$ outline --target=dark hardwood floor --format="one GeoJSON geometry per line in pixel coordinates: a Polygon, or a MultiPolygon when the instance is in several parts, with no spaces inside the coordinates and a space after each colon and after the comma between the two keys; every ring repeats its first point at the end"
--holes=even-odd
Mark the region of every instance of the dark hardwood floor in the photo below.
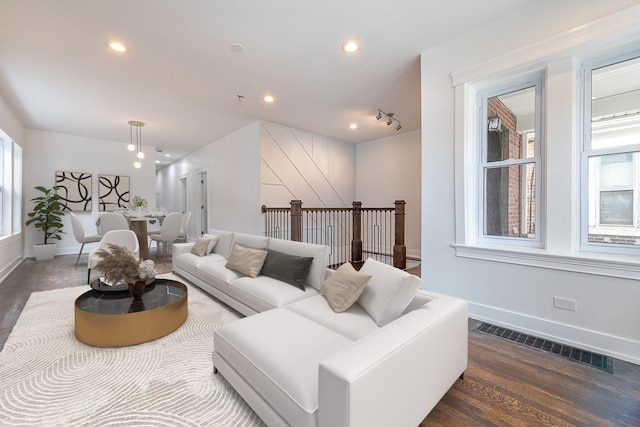
{"type": "MultiPolygon", "coordinates": [[[[640,366],[614,359],[613,374],[548,353],[475,331],[479,322],[469,319],[469,363],[463,379],[458,380],[419,427],[453,426],[640,426],[640,366]]],[[[25,260],[0,286],[0,349],[4,344],[31,292],[73,286],[86,286],[86,254],[81,259],[79,265],[75,266],[75,255],[59,256],[49,262],[36,262],[32,259],[25,260]]],[[[166,262],[156,253],[155,246],[150,252],[150,258],[154,260],[159,273],[171,272],[170,257],[166,262]]],[[[415,274],[420,274],[420,267],[410,270],[415,274]]]]}

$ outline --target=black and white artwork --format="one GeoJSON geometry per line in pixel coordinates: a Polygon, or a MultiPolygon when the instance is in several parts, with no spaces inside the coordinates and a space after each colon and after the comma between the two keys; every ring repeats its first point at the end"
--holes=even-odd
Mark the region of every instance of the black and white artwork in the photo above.
{"type": "Polygon", "coordinates": [[[129,208],[130,196],[130,179],[128,176],[110,175],[101,175],[99,177],[99,211],[112,211],[119,208],[129,208]]]}
{"type": "Polygon", "coordinates": [[[92,211],[92,173],[57,171],[55,180],[57,189],[56,192],[60,197],[63,205],[63,210],[78,211],[92,211]]]}

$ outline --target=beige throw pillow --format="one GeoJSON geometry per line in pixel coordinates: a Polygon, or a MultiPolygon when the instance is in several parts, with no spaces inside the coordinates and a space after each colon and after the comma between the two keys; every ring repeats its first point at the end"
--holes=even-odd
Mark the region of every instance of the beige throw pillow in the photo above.
{"type": "Polygon", "coordinates": [[[192,247],[191,252],[192,253],[200,257],[201,257],[207,254],[209,252],[207,252],[209,245],[211,241],[208,239],[202,238],[198,238],[192,247]]]}
{"type": "Polygon", "coordinates": [[[328,278],[323,283],[320,290],[322,295],[324,295],[333,311],[337,313],[344,312],[356,302],[364,290],[367,283],[372,276],[357,272],[349,262],[343,264],[328,278]]]}
{"type": "Polygon", "coordinates": [[[267,254],[266,250],[247,248],[236,243],[233,248],[229,259],[226,264],[227,268],[234,270],[246,275],[254,278],[257,277],[261,270],[267,254]]]}

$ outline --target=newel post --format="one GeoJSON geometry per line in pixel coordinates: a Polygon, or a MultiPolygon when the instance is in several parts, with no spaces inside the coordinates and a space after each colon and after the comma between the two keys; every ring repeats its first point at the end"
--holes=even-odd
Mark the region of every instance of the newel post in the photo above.
{"type": "Polygon", "coordinates": [[[302,213],[301,209],[302,201],[300,200],[291,200],[290,204],[291,206],[290,216],[291,218],[291,240],[301,242],[302,240],[302,213]]]}
{"type": "Polygon", "coordinates": [[[353,220],[352,226],[353,236],[351,244],[351,260],[352,264],[362,264],[362,248],[361,231],[362,225],[361,214],[362,202],[356,201],[352,202],[353,209],[352,222],[353,220]]]}
{"type": "Polygon", "coordinates": [[[406,269],[406,257],[405,234],[405,208],[406,202],[403,200],[397,200],[394,202],[395,206],[395,244],[393,250],[393,266],[400,269],[406,269]]]}

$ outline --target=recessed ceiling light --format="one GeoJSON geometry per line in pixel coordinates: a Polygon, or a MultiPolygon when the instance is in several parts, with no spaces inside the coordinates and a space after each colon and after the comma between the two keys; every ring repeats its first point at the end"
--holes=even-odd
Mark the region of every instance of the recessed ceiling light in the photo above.
{"type": "Polygon", "coordinates": [[[165,157],[170,157],[170,154],[165,154],[165,157]]]}
{"type": "Polygon", "coordinates": [[[155,163],[158,164],[161,162],[158,160],[156,160],[155,163]]]}
{"type": "Polygon", "coordinates": [[[355,123],[351,123],[349,127],[351,128],[349,129],[357,129],[358,125],[355,123]]]}
{"type": "Polygon", "coordinates": [[[265,102],[270,103],[274,102],[274,97],[271,95],[265,95],[263,99],[264,99],[265,102]]]}
{"type": "Polygon", "coordinates": [[[107,43],[108,47],[115,51],[120,52],[122,53],[127,51],[127,50],[126,46],[122,43],[117,41],[110,41],[108,42],[107,43]]]}
{"type": "Polygon", "coordinates": [[[360,46],[359,46],[358,42],[351,40],[346,42],[341,46],[342,51],[346,53],[354,53],[358,51],[360,46]]]}
{"type": "Polygon", "coordinates": [[[244,47],[242,44],[238,43],[234,43],[230,45],[230,49],[234,52],[238,53],[242,53],[244,51],[244,47]]]}

